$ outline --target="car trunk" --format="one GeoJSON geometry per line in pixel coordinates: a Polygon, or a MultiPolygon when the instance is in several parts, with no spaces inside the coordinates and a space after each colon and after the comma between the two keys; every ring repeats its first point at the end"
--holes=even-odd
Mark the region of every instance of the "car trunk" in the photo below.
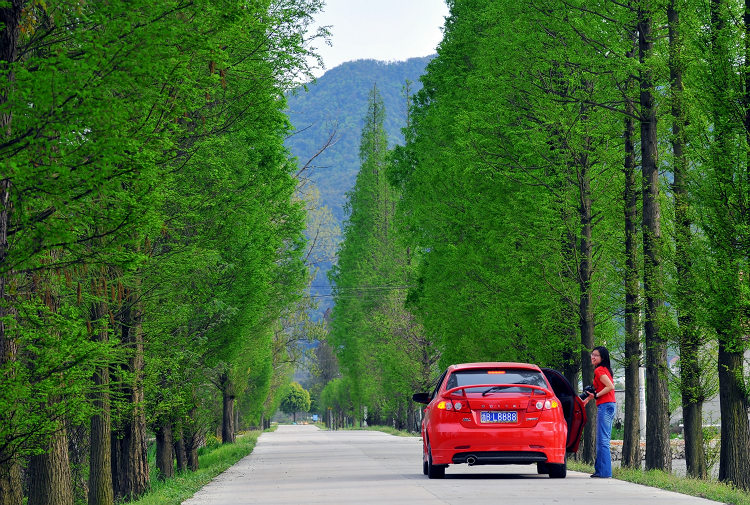
{"type": "Polygon", "coordinates": [[[533,415],[528,415],[527,409],[532,396],[528,393],[506,393],[501,396],[497,395],[485,397],[468,397],[468,404],[473,416],[473,422],[478,426],[497,426],[500,430],[505,425],[513,428],[536,425],[539,418],[538,412],[533,415]],[[488,419],[482,422],[483,412],[488,419]]]}

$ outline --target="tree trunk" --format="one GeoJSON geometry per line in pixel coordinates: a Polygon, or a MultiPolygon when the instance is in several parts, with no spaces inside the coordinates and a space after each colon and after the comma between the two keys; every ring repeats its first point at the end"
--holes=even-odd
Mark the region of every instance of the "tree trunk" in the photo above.
{"type": "Polygon", "coordinates": [[[718,364],[720,409],[721,415],[721,440],[719,476],[719,480],[723,482],[729,482],[738,487],[746,490],[750,489],[750,427],[748,423],[748,402],[743,381],[744,375],[743,371],[744,365],[743,346],[737,344],[741,339],[737,338],[733,339],[725,334],[719,334],[718,364]]]}
{"type": "MultiPolygon", "coordinates": [[[[640,313],[639,298],[640,287],[639,280],[637,230],[638,196],[634,145],[635,135],[634,122],[635,108],[630,98],[633,87],[633,79],[629,78],[626,86],[627,92],[626,115],[624,121],[624,176],[625,180],[624,197],[625,251],[625,312],[624,316],[625,328],[625,381],[624,430],[622,454],[622,467],[641,468],[640,434],[640,378],[639,371],[641,364],[640,331],[639,326],[640,313]]],[[[634,29],[631,33],[632,49],[626,53],[626,57],[635,58],[638,42],[637,33],[634,29]]]]}
{"type": "MultiPolygon", "coordinates": [[[[589,354],[594,346],[594,321],[591,290],[591,280],[593,273],[592,242],[592,206],[590,184],[590,170],[588,156],[584,153],[579,160],[578,167],[579,194],[580,242],[579,250],[580,262],[578,274],[580,294],[579,311],[579,324],[581,339],[581,359],[583,379],[585,385],[593,384],[594,375],[589,354]]],[[[596,406],[592,401],[587,406],[587,414],[590,421],[586,425],[584,432],[583,460],[590,463],[594,463],[595,457],[596,423],[596,406]]]]}
{"type": "MultiPolygon", "coordinates": [[[[188,427],[183,426],[182,433],[184,442],[187,466],[192,471],[197,471],[199,467],[198,454],[198,450],[202,444],[203,437],[202,433],[198,430],[194,422],[191,422],[188,427]]],[[[188,416],[193,420],[196,418],[197,410],[194,406],[188,416]]]]}
{"type": "MultiPolygon", "coordinates": [[[[86,424],[72,425],[67,425],[68,447],[68,452],[70,460],[72,479],[72,483],[74,502],[78,504],[87,503],[89,484],[88,485],[89,469],[90,426],[87,422],[86,424]]],[[[108,465],[105,470],[109,475],[110,469],[108,465]]]]}
{"type": "MultiPolygon", "coordinates": [[[[21,505],[23,502],[23,493],[21,477],[21,468],[15,458],[11,458],[0,464],[0,505],[21,505]]],[[[0,453],[0,458],[6,457],[4,454],[0,453]]]]}
{"type": "MultiPolygon", "coordinates": [[[[21,16],[28,0],[12,0],[4,3],[8,5],[0,8],[0,42],[0,75],[5,74],[11,64],[15,63],[17,58],[18,44],[21,16]]],[[[0,140],[6,135],[10,135],[12,118],[10,111],[9,113],[0,115],[0,140]]],[[[10,89],[10,85],[14,80],[14,76],[13,72],[9,72],[6,78],[8,82],[7,85],[0,86],[0,105],[6,103],[8,98],[5,92],[10,89]]]]}
{"type": "MultiPolygon", "coordinates": [[[[579,324],[579,318],[573,305],[574,301],[569,296],[561,295],[560,333],[566,343],[562,353],[564,375],[577,393],[581,367],[581,354],[579,350],[580,340],[576,331],[579,324]]],[[[562,246],[563,256],[567,258],[575,258],[576,252],[576,238],[569,225],[565,225],[562,240],[562,246]]],[[[576,281],[573,270],[563,266],[560,274],[566,285],[575,285],[576,281]]],[[[563,223],[569,223],[569,209],[563,208],[563,223]]]]}
{"type": "Polygon", "coordinates": [[[240,416],[239,412],[240,412],[239,406],[236,401],[235,403],[234,410],[234,428],[235,438],[237,433],[243,429],[240,424],[240,416]]]}
{"type": "Polygon", "coordinates": [[[174,435],[177,437],[173,440],[174,450],[176,460],[177,472],[182,472],[187,470],[187,459],[186,448],[184,438],[183,431],[181,427],[179,427],[174,435]]]}
{"type": "MultiPolygon", "coordinates": [[[[14,454],[10,450],[0,449],[0,505],[20,504],[23,498],[22,491],[20,467],[14,454]]],[[[16,341],[8,334],[4,321],[6,316],[12,313],[8,308],[9,300],[6,289],[11,272],[0,272],[0,370],[4,369],[9,363],[15,361],[18,350],[16,341]]],[[[0,183],[0,266],[5,266],[8,250],[8,233],[10,218],[10,197],[11,183],[9,179],[2,179],[0,183]]],[[[0,48],[5,41],[7,28],[1,32],[0,48]]],[[[0,411],[0,423],[9,423],[13,421],[4,418],[0,411]]],[[[5,16],[6,9],[0,8],[0,16],[5,16]]],[[[6,440],[0,440],[0,447],[5,444],[6,440]]],[[[4,18],[0,18],[1,23],[4,18]]]]}
{"type": "Polygon", "coordinates": [[[174,463],[172,425],[168,422],[163,422],[156,431],[156,462],[159,473],[159,480],[165,480],[174,477],[174,463]]]}
{"type": "MultiPolygon", "coordinates": [[[[639,321],[640,317],[637,247],[637,211],[638,199],[633,141],[634,137],[634,127],[632,118],[626,116],[625,123],[625,234],[626,238],[625,245],[626,264],[625,279],[625,381],[626,385],[625,406],[625,418],[622,463],[624,467],[641,468],[640,438],[640,377],[639,372],[641,361],[639,321]]],[[[633,112],[633,106],[629,105],[629,112],[633,112]]]]}
{"type": "Polygon", "coordinates": [[[653,50],[652,13],[642,6],[638,12],[640,76],[640,105],[641,153],[643,184],[643,234],[645,307],[646,393],[646,399],[648,415],[646,421],[646,469],[671,470],[671,454],[669,440],[667,342],[660,327],[660,320],[663,309],[662,262],[661,210],[659,199],[659,173],[657,163],[657,121],[653,72],[650,68],[653,50]]]}
{"type": "Polygon", "coordinates": [[[28,505],[73,505],[73,498],[72,479],[68,455],[68,444],[66,432],[64,428],[52,434],[47,452],[43,454],[32,456],[29,461],[29,465],[27,470],[29,486],[28,493],[28,505]]]}
{"type": "Polygon", "coordinates": [[[146,427],[144,405],[143,376],[144,363],[143,358],[143,338],[141,328],[140,305],[135,290],[128,289],[123,311],[122,342],[130,351],[130,357],[128,362],[129,374],[133,374],[130,384],[126,384],[124,393],[133,409],[127,414],[118,433],[113,437],[112,452],[113,481],[116,500],[126,499],[134,500],[143,495],[149,488],[149,474],[147,458],[146,427]]]}
{"type": "MultiPolygon", "coordinates": [[[[111,420],[109,388],[109,366],[102,366],[95,371],[93,379],[95,386],[92,401],[96,410],[95,414],[91,419],[91,437],[89,453],[89,480],[88,505],[114,505],[114,492],[111,468],[112,464],[111,445],[111,420]]],[[[92,309],[92,320],[102,323],[108,313],[108,309],[104,303],[96,302],[92,309]]],[[[106,325],[94,333],[94,339],[100,342],[106,342],[108,338],[108,329],[106,325]]]]}
{"type": "MultiPolygon", "coordinates": [[[[10,312],[7,306],[8,298],[6,287],[12,272],[5,270],[9,247],[8,239],[11,217],[11,181],[7,178],[1,178],[0,184],[0,370],[15,359],[17,347],[13,339],[7,335],[4,319],[10,312]]],[[[12,0],[0,8],[0,59],[0,75],[6,75],[9,65],[15,63],[17,56],[17,48],[21,15],[26,3],[26,0],[12,0]]],[[[9,450],[0,450],[0,505],[12,505],[21,504],[23,498],[20,467],[14,454],[9,450]]],[[[0,141],[10,135],[12,117],[9,113],[0,115],[0,141]]],[[[13,72],[8,72],[6,78],[8,82],[0,86],[0,104],[6,103],[8,98],[6,93],[14,79],[13,72]]],[[[0,416],[0,423],[11,422],[0,416]]],[[[4,444],[6,440],[0,440],[0,446],[4,444]]]]}
{"type": "MultiPolygon", "coordinates": [[[[21,469],[17,459],[11,448],[7,449],[0,449],[0,505],[21,505],[23,498],[21,475],[21,469]]],[[[16,342],[7,334],[3,319],[9,312],[5,305],[8,299],[5,292],[6,278],[4,274],[0,274],[0,301],[4,302],[0,304],[0,369],[15,360],[18,351],[16,342]]],[[[0,183],[0,202],[3,206],[0,210],[0,266],[4,261],[7,249],[7,234],[8,214],[7,210],[9,181],[5,180],[0,183]]],[[[0,416],[0,423],[13,422],[2,418],[5,416],[0,416]]],[[[6,440],[0,440],[0,444],[4,444],[6,440]]]]}
{"type": "Polygon", "coordinates": [[[200,448],[202,436],[196,432],[192,432],[185,436],[185,446],[187,458],[187,466],[192,471],[196,471],[199,469],[198,450],[200,448]]]}
{"type": "Polygon", "coordinates": [[[223,405],[222,426],[222,443],[235,443],[234,411],[234,402],[235,398],[234,391],[234,386],[229,376],[226,372],[221,375],[220,381],[222,392],[223,405]]]}

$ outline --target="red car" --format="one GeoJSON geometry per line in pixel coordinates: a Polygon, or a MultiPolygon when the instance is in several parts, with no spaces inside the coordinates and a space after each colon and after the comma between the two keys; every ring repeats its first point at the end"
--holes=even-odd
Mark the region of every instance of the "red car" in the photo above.
{"type": "Polygon", "coordinates": [[[427,404],[422,423],[423,455],[423,472],[430,478],[443,478],[448,465],[466,463],[470,465],[503,464],[537,464],[538,473],[548,473],[551,478],[565,478],[567,453],[577,451],[586,416],[582,401],[562,374],[557,371],[523,363],[488,362],[452,365],[442,374],[433,393],[418,393],[413,395],[414,401],[427,404]]]}

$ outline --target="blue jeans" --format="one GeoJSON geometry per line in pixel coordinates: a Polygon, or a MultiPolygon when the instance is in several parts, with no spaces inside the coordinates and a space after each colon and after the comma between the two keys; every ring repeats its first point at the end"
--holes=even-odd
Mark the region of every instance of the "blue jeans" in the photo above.
{"type": "Polygon", "coordinates": [[[594,468],[596,474],[602,477],[612,477],[612,470],[610,445],[612,426],[615,413],[615,402],[609,402],[597,405],[597,423],[596,446],[596,456],[594,468]]]}

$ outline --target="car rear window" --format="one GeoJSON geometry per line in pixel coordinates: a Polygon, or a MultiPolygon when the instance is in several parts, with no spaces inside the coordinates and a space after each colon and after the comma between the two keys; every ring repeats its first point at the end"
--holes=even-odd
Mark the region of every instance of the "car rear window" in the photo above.
{"type": "MultiPolygon", "coordinates": [[[[451,374],[446,385],[446,389],[450,389],[461,386],[500,384],[515,384],[532,385],[547,388],[547,384],[541,372],[532,370],[512,369],[499,370],[495,369],[482,369],[478,370],[469,370],[457,371],[451,374]]],[[[527,388],[506,388],[498,392],[532,392],[527,388]]],[[[469,392],[485,391],[488,388],[473,388],[465,390],[469,392]]]]}

